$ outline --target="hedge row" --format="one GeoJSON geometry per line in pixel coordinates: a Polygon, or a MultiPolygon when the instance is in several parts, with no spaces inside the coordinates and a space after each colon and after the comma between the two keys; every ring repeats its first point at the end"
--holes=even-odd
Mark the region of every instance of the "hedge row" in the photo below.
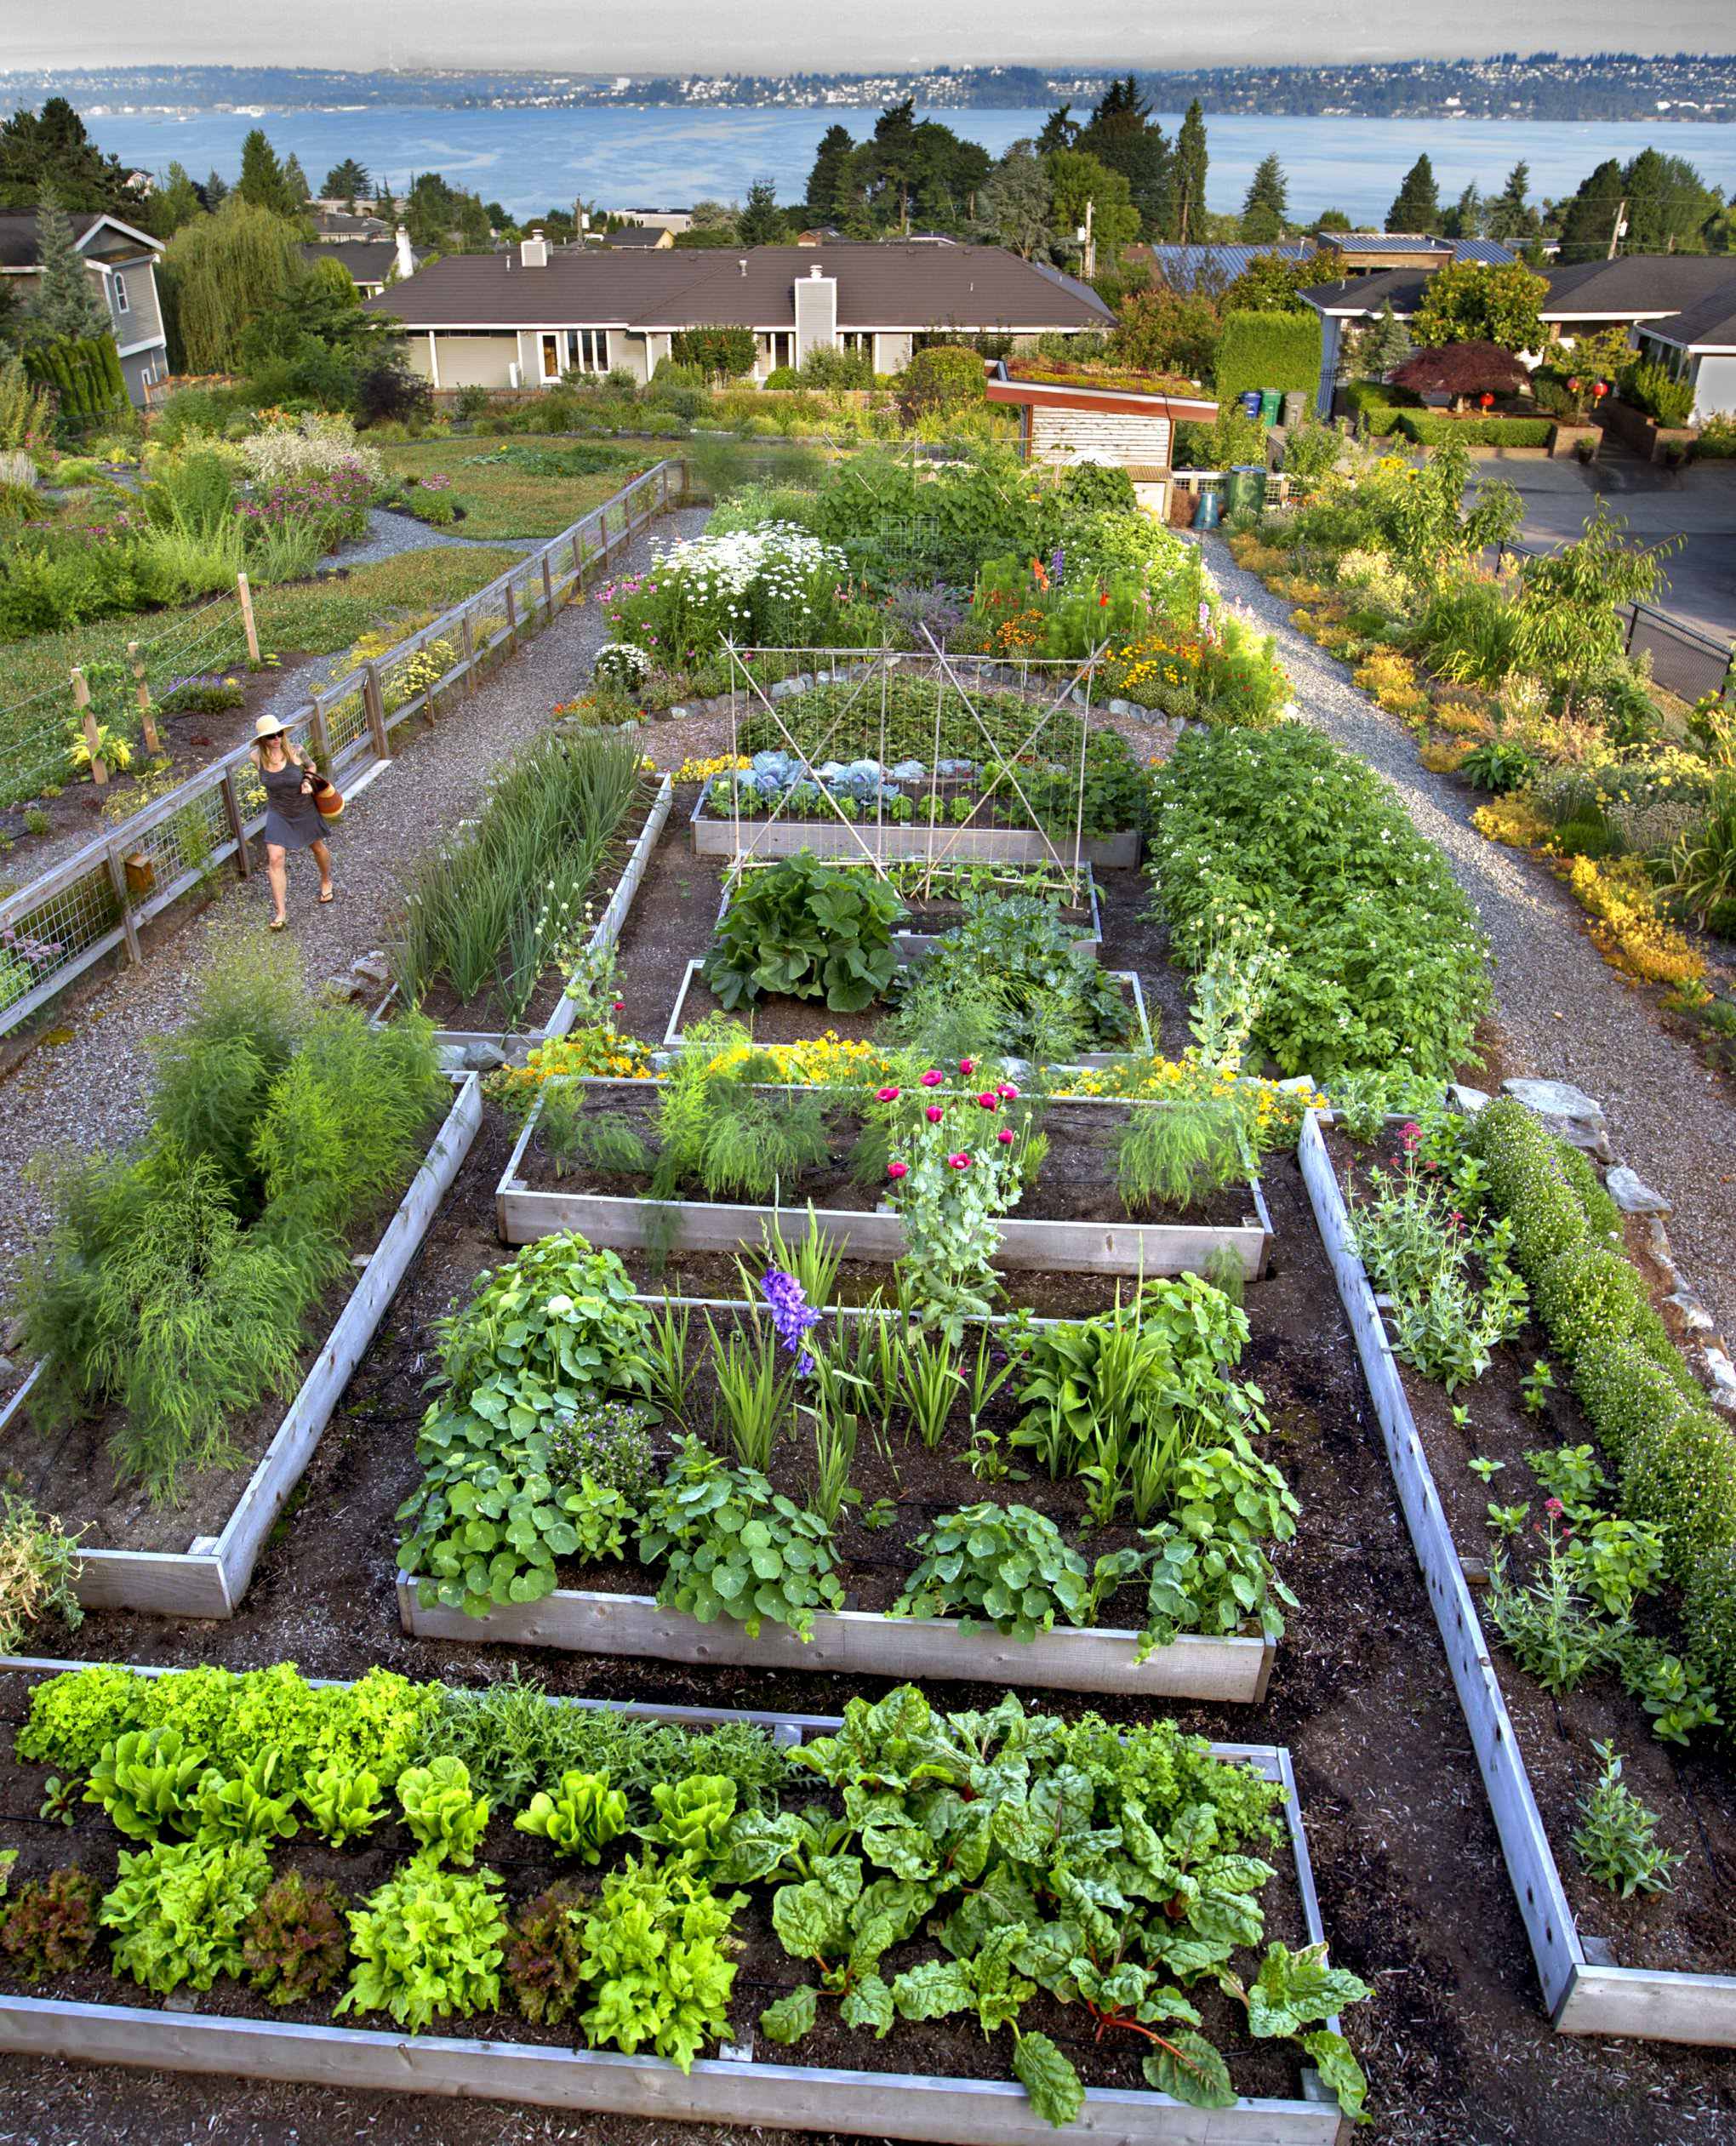
{"type": "Polygon", "coordinates": [[[1305,390],[1311,394],[1319,385],[1322,348],[1321,317],[1311,308],[1306,313],[1233,311],[1225,317],[1215,362],[1216,395],[1221,405],[1248,390],[1305,390]]]}
{"type": "Polygon", "coordinates": [[[1363,420],[1367,432],[1380,437],[1393,431],[1402,414],[1419,409],[1418,400],[1412,393],[1376,381],[1357,380],[1339,387],[1338,399],[1342,413],[1363,420]]]}
{"type": "Polygon", "coordinates": [[[33,380],[58,392],[62,413],[81,417],[97,416],[126,400],[126,387],[113,335],[106,334],[83,340],[64,340],[25,350],[26,369],[33,380]]]}
{"type": "Polygon", "coordinates": [[[1622,1510],[1630,1520],[1657,1523],[1664,1541],[1666,1575],[1681,1591],[1681,1622],[1687,1653],[1718,1690],[1727,1721],[1736,1718],[1736,1436],[1715,1413],[1648,1298],[1641,1275],[1619,1248],[1619,1214],[1583,1156],[1556,1141],[1522,1104],[1505,1099],[1486,1107],[1476,1122],[1472,1143],[1488,1167],[1491,1201],[1514,1227],[1513,1255],[1549,1339],[1568,1366],[1585,1414],[1615,1469],[1622,1510]]]}
{"type": "Polygon", "coordinates": [[[1432,447],[1454,442],[1468,447],[1547,448],[1556,429],[1553,419],[1507,417],[1456,418],[1442,410],[1402,410],[1396,414],[1393,429],[1413,442],[1432,447]]]}

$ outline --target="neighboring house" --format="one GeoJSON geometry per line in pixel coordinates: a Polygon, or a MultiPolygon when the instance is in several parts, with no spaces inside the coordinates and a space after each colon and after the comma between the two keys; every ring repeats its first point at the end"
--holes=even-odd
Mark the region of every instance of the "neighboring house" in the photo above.
{"type": "Polygon", "coordinates": [[[444,257],[367,304],[401,322],[408,362],[438,388],[553,385],[568,371],[600,374],[618,366],[643,382],[670,354],[672,337],[688,328],[745,326],[757,336],[756,380],[823,347],[862,351],[881,374],[901,370],[919,339],[991,334],[1025,345],[1042,334],[1101,331],[1113,325],[1113,314],[1086,284],[996,248],[871,243],[773,247],[734,251],[601,248],[552,249],[535,234],[507,252],[444,257]]]}
{"type": "Polygon", "coordinates": [[[415,273],[420,260],[411,247],[407,231],[399,225],[395,239],[345,240],[328,239],[303,243],[299,249],[304,260],[311,264],[334,260],[347,269],[364,299],[379,295],[394,276],[402,282],[415,273]]]}
{"type": "MultiPolygon", "coordinates": [[[[163,248],[161,242],[111,214],[85,212],[69,216],[77,250],[83,255],[111,320],[130,401],[142,408],[147,385],[168,375],[166,341],[154,268],[163,248]]],[[[0,214],[0,271],[20,301],[26,301],[40,275],[36,216],[34,213],[0,214]]]]}
{"type": "MultiPolygon", "coordinates": [[[[1623,332],[1641,351],[1696,384],[1695,422],[1716,414],[1736,414],[1736,260],[1728,256],[1626,255],[1614,260],[1559,267],[1545,271],[1550,290],[1540,310],[1550,345],[1570,347],[1580,338],[1613,328],[1623,332]]],[[[1316,408],[1323,416],[1329,411],[1345,334],[1373,321],[1388,304],[1401,320],[1415,314],[1427,285],[1427,273],[1399,269],[1308,288],[1302,294],[1323,317],[1322,369],[1316,408]]],[[[1540,362],[1544,352],[1522,353],[1531,364],[1540,362]]]]}
{"type": "Polygon", "coordinates": [[[316,239],[330,244],[351,241],[391,240],[391,227],[384,218],[370,214],[316,203],[309,205],[316,239]]]}
{"type": "Polygon", "coordinates": [[[611,215],[620,218],[630,227],[641,226],[669,231],[673,237],[691,229],[692,216],[689,211],[631,208],[598,212],[601,215],[611,215]]]}
{"type": "Polygon", "coordinates": [[[1145,266],[1179,289],[1191,289],[1202,282],[1213,289],[1228,287],[1257,259],[1271,256],[1297,263],[1319,254],[1340,269],[1343,278],[1356,279],[1399,266],[1423,275],[1450,262],[1470,260],[1502,265],[1517,258],[1509,248],[1488,240],[1452,241],[1399,235],[1320,233],[1312,237],[1263,243],[1134,244],[1122,249],[1124,266],[1145,266]]]}
{"type": "Polygon", "coordinates": [[[675,232],[668,227],[631,225],[603,234],[602,243],[609,248],[644,248],[657,250],[670,250],[674,247],[675,232]]]}

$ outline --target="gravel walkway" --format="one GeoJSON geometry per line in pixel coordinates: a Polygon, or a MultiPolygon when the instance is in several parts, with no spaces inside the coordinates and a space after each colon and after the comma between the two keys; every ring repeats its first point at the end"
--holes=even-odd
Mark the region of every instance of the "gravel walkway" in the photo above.
{"type": "Polygon", "coordinates": [[[1727,1336],[1736,1330],[1736,1108],[1691,1050],[1664,1033],[1631,988],[1602,960],[1583,932],[1579,906],[1546,871],[1519,853],[1488,842],[1470,824],[1474,802],[1454,783],[1421,767],[1411,733],[1349,682],[1349,670],[1288,625],[1288,607],[1213,539],[1208,548],[1212,570],[1233,607],[1276,634],[1304,719],[1370,764],[1397,791],[1418,829],[1442,849],[1458,881],[1479,912],[1494,958],[1497,1008],[1508,1075],[1569,1079],[1604,1104],[1616,1152],[1675,1204],[1668,1226],[1677,1261],[1727,1336]]]}
{"type": "Polygon", "coordinates": [[[539,548],[548,539],[472,538],[431,527],[414,517],[380,508],[368,510],[369,534],[342,546],[322,562],[323,567],[354,567],[376,563],[407,551],[445,547],[476,547],[513,551],[530,551],[539,548]]]}
{"type": "MultiPolygon", "coordinates": [[[[590,602],[566,608],[470,700],[453,700],[431,730],[418,728],[404,754],[357,800],[332,837],[336,902],[322,908],[311,859],[291,859],[287,910],[289,933],[301,950],[309,984],[316,985],[384,943],[403,868],[415,851],[471,812],[490,765],[543,731],[554,703],[572,697],[588,679],[590,660],[608,634],[602,609],[590,602]]],[[[262,859],[248,882],[226,881],[220,898],[134,969],[126,969],[66,1014],[63,1044],[40,1044],[0,1087],[0,1298],[47,1210],[24,1178],[25,1165],[39,1151],[111,1146],[134,1137],[143,1126],[150,1067],[146,1038],[176,1029],[195,998],[211,934],[243,919],[263,924],[271,912],[262,859]]],[[[651,544],[698,533],[707,511],[690,510],[660,519],[620,563],[646,564],[651,544]]]]}

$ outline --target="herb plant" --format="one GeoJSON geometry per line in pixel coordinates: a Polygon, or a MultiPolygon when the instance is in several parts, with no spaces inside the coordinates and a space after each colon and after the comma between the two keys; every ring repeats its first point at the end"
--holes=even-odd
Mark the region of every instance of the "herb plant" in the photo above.
{"type": "Polygon", "coordinates": [[[1655,1841],[1658,1818],[1622,1780],[1623,1760],[1608,1742],[1595,1742],[1593,1747],[1602,1765],[1601,1775],[1588,1795],[1579,1800],[1582,1821],[1573,1835],[1573,1846],[1591,1877],[1626,1899],[1637,1892],[1654,1893],[1672,1890],[1672,1871],[1685,1858],[1655,1841]]]}

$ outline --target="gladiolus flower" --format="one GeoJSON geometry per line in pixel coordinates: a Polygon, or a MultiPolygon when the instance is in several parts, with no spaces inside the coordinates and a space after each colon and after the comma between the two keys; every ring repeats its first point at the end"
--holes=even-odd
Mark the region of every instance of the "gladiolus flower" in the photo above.
{"type": "Polygon", "coordinates": [[[993,1111],[998,1109],[999,1099],[993,1092],[984,1092],[977,1097],[978,1104],[985,1110],[993,1111]]]}
{"type": "Polygon", "coordinates": [[[877,1100],[884,1103],[888,1103],[899,1099],[901,1092],[897,1087],[883,1087],[877,1091],[877,1100]]]}
{"type": "Polygon", "coordinates": [[[939,1070],[930,1070],[923,1073],[920,1077],[920,1085],[931,1088],[940,1085],[945,1076],[939,1070]]]}
{"type": "Polygon", "coordinates": [[[944,1116],[944,1111],[939,1105],[931,1105],[927,1108],[926,1115],[928,1121],[932,1123],[939,1123],[944,1116]]]}
{"type": "Polygon", "coordinates": [[[1015,1137],[1011,1129],[1004,1127],[996,1133],[996,1139],[1002,1145],[1011,1145],[1015,1137]]]}
{"type": "Polygon", "coordinates": [[[968,1077],[974,1069],[974,1061],[968,1057],[959,1061],[959,1070],[962,1076],[968,1077]]]}
{"type": "Polygon", "coordinates": [[[960,1152],[950,1156],[947,1159],[949,1166],[954,1169],[962,1171],[970,1167],[971,1158],[967,1153],[960,1152]]]}
{"type": "Polygon", "coordinates": [[[888,1163],[887,1169],[888,1177],[894,1180],[904,1178],[908,1173],[908,1165],[901,1161],[893,1161],[888,1163]]]}

